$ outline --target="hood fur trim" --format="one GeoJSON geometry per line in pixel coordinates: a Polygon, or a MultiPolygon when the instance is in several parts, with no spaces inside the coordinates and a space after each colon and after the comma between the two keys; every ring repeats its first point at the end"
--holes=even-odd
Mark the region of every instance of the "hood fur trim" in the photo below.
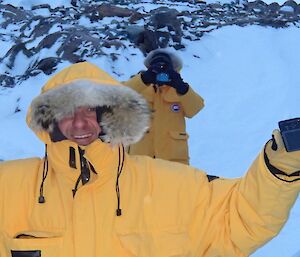
{"type": "Polygon", "coordinates": [[[49,133],[53,132],[55,124],[65,117],[71,115],[75,112],[76,108],[85,106],[92,107],[109,107],[110,111],[103,114],[99,125],[104,129],[105,136],[102,140],[113,145],[122,144],[126,146],[138,142],[142,137],[149,127],[150,111],[147,102],[143,97],[133,90],[124,86],[114,86],[102,84],[89,80],[76,80],[72,82],[50,90],[40,95],[32,101],[31,108],[31,117],[29,125],[31,129],[38,132],[45,131],[49,133]]]}
{"type": "Polygon", "coordinates": [[[149,68],[152,58],[159,53],[161,53],[165,54],[169,56],[172,62],[173,66],[173,67],[176,71],[180,71],[182,68],[182,61],[180,57],[174,52],[170,50],[164,49],[156,49],[152,51],[147,55],[147,56],[144,61],[144,65],[148,68],[149,68]]]}

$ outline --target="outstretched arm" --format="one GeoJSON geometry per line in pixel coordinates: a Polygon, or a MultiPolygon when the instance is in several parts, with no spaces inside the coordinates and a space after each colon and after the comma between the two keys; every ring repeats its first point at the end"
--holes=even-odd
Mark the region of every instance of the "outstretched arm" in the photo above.
{"type": "Polygon", "coordinates": [[[195,244],[198,245],[196,251],[199,256],[235,256],[244,257],[250,254],[277,235],[287,221],[290,210],[298,196],[300,185],[298,170],[300,170],[300,151],[290,153],[285,151],[278,131],[274,134],[278,147],[276,151],[272,149],[273,142],[269,141],[261,153],[251,166],[247,173],[243,178],[234,180],[216,179],[208,183],[199,194],[203,194],[207,195],[206,205],[203,205],[203,197],[197,208],[191,227],[191,237],[195,239],[195,244]],[[277,172],[274,172],[267,163],[267,157],[271,165],[276,168],[277,172]],[[205,214],[203,215],[203,209],[205,209],[205,214]],[[278,174],[280,169],[282,173],[278,174]],[[199,231],[205,231],[200,234],[199,231]]]}

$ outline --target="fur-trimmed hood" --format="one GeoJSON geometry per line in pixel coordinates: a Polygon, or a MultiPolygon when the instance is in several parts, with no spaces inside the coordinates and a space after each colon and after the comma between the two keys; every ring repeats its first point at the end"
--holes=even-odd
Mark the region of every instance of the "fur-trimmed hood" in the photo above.
{"type": "Polygon", "coordinates": [[[65,117],[73,114],[76,108],[84,106],[93,107],[100,107],[109,110],[109,112],[104,111],[101,115],[100,126],[102,127],[105,134],[101,139],[114,145],[119,144],[127,145],[132,144],[140,140],[147,129],[148,129],[150,112],[146,100],[140,95],[133,90],[122,85],[96,66],[87,62],[72,65],[63,70],[50,79],[42,89],[42,93],[32,101],[27,119],[30,128],[37,133],[40,138],[45,142],[45,137],[40,135],[45,133],[49,136],[53,131],[57,123],[65,117]]]}
{"type": "Polygon", "coordinates": [[[155,56],[162,53],[163,54],[167,55],[170,57],[173,67],[176,71],[180,71],[182,68],[182,61],[178,55],[174,52],[168,49],[154,49],[156,50],[152,50],[147,56],[144,61],[144,65],[148,68],[149,68],[151,62],[154,56],[155,56]]]}

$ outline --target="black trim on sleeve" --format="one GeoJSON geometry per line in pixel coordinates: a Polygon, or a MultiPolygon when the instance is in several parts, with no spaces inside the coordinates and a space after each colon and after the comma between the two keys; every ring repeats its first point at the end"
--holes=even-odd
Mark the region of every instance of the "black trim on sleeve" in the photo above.
{"type": "Polygon", "coordinates": [[[220,178],[217,176],[211,175],[207,175],[208,181],[210,182],[214,180],[220,178]]]}
{"type": "Polygon", "coordinates": [[[299,175],[300,177],[300,170],[295,172],[291,174],[288,174],[280,170],[271,164],[268,157],[266,153],[266,148],[267,144],[266,143],[264,150],[264,159],[267,167],[272,174],[278,179],[282,181],[290,183],[300,180],[299,175]],[[277,176],[278,175],[283,175],[290,178],[293,177],[299,177],[295,179],[290,181],[288,180],[283,179],[277,176]]]}

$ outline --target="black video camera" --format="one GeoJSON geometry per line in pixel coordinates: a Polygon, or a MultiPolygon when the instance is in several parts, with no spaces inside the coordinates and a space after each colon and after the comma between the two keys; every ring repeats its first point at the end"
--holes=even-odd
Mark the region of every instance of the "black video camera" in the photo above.
{"type": "Polygon", "coordinates": [[[300,150],[300,118],[293,118],[295,119],[290,119],[278,122],[282,138],[287,152],[295,151],[300,150]]]}

